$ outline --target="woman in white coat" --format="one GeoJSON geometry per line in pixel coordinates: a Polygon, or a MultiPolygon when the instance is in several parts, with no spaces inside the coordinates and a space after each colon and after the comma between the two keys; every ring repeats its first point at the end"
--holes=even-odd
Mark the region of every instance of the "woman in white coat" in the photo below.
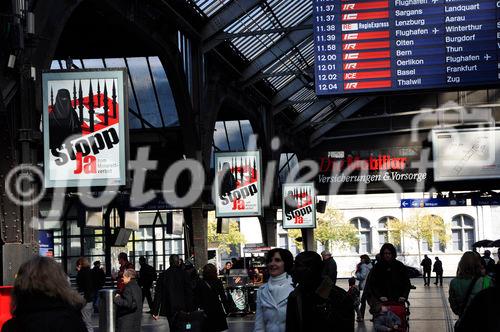
{"type": "Polygon", "coordinates": [[[254,332],[285,332],[286,324],[286,312],[288,296],[293,290],[292,282],[292,278],[289,274],[293,265],[293,256],[287,249],[276,248],[269,251],[266,258],[267,267],[270,277],[267,283],[260,287],[257,293],[256,310],[255,323],[254,332]]]}

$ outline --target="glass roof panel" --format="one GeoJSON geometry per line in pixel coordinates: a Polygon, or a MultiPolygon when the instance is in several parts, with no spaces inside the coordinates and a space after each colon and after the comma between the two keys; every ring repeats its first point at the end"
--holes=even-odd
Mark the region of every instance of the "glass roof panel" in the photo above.
{"type": "Polygon", "coordinates": [[[228,140],[227,141],[226,131],[224,127],[224,122],[222,121],[217,121],[215,125],[215,128],[213,136],[213,141],[215,146],[222,151],[229,151],[228,140]]]}
{"type": "MultiPolygon", "coordinates": [[[[291,0],[270,0],[262,5],[254,8],[245,15],[228,26],[224,31],[232,33],[265,30],[269,29],[295,26],[306,18],[312,14],[312,1],[291,0]]],[[[272,33],[268,34],[234,38],[232,41],[237,48],[247,59],[252,60],[282,37],[285,33],[272,33]]]]}
{"type": "Polygon", "coordinates": [[[127,58],[127,61],[130,75],[140,107],[140,114],[145,120],[155,127],[163,127],[152,84],[147,62],[145,57],[137,57],[135,58],[127,58]]]}
{"type": "Polygon", "coordinates": [[[230,144],[230,150],[232,151],[236,151],[243,150],[243,146],[242,137],[240,129],[239,122],[237,121],[226,121],[225,123],[228,136],[230,144]]]}
{"type": "Polygon", "coordinates": [[[165,126],[179,126],[179,121],[175,103],[170,85],[166,74],[163,65],[158,57],[148,57],[149,60],[153,78],[155,87],[158,93],[158,97],[165,126]]]}
{"type": "Polygon", "coordinates": [[[244,145],[246,150],[252,150],[256,149],[256,137],[255,137],[253,129],[249,120],[241,120],[240,123],[242,134],[244,141],[244,145]]]}
{"type": "Polygon", "coordinates": [[[82,59],[83,64],[85,68],[104,68],[104,64],[102,59],[82,59]]]}
{"type": "Polygon", "coordinates": [[[220,10],[223,6],[232,1],[230,0],[194,0],[194,2],[203,12],[203,13],[209,17],[213,16],[216,12],[220,10]]]}

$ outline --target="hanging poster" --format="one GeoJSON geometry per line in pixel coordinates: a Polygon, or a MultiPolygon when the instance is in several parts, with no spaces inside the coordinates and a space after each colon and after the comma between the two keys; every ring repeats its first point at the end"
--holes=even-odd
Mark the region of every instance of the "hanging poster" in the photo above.
{"type": "Polygon", "coordinates": [[[215,153],[215,166],[216,170],[214,183],[215,193],[215,197],[216,217],[230,217],[257,216],[261,216],[261,166],[260,151],[249,151],[245,152],[237,152],[215,153]]]}
{"type": "Polygon", "coordinates": [[[43,101],[44,167],[45,187],[65,187],[121,185],[126,184],[126,177],[127,125],[127,93],[125,83],[126,73],[125,69],[110,69],[108,70],[71,71],[54,71],[43,73],[42,79],[43,101]]]}
{"type": "Polygon", "coordinates": [[[54,239],[53,230],[40,230],[38,231],[39,241],[39,252],[40,256],[47,257],[54,257],[54,239]]]}
{"type": "Polygon", "coordinates": [[[283,215],[282,220],[284,229],[303,228],[316,228],[316,197],[314,183],[304,183],[300,184],[294,183],[285,183],[283,186],[283,208],[282,206],[283,215]]]}

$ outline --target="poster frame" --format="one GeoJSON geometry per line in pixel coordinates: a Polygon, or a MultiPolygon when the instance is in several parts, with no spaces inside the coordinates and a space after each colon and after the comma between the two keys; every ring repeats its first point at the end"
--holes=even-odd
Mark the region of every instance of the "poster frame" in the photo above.
{"type": "Polygon", "coordinates": [[[128,180],[128,173],[126,165],[128,164],[129,156],[128,113],[128,87],[126,83],[127,73],[127,68],[98,68],[96,69],[68,70],[47,70],[42,73],[42,117],[44,160],[44,184],[45,188],[67,187],[116,186],[126,185],[128,180]],[[50,139],[48,111],[48,87],[49,81],[66,80],[87,80],[90,79],[117,79],[117,102],[120,106],[119,117],[119,136],[121,140],[119,148],[119,166],[120,178],[80,179],[53,180],[49,178],[50,139]]]}
{"type": "Polygon", "coordinates": [[[226,218],[230,217],[234,218],[243,217],[257,217],[262,216],[262,167],[261,150],[257,150],[253,151],[227,152],[216,152],[214,155],[214,167],[215,171],[214,180],[214,198],[215,212],[216,218],[226,218]],[[233,158],[246,157],[256,157],[257,177],[257,185],[258,189],[257,196],[257,211],[241,212],[220,212],[219,194],[219,190],[218,185],[219,181],[217,168],[218,162],[221,157],[225,158],[229,157],[233,158]]]}

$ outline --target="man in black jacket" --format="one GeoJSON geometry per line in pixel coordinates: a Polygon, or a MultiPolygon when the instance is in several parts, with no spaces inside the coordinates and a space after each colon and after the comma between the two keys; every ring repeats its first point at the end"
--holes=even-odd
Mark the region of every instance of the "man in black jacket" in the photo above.
{"type": "Polygon", "coordinates": [[[429,286],[430,284],[430,277],[432,265],[432,260],[426,255],[424,255],[424,259],[422,261],[420,265],[423,267],[423,272],[424,286],[429,286]]]}
{"type": "Polygon", "coordinates": [[[169,260],[170,266],[167,270],[161,273],[156,284],[155,290],[155,294],[152,312],[153,319],[157,320],[160,315],[167,317],[170,327],[170,331],[174,332],[182,330],[186,327],[180,326],[181,322],[176,321],[176,315],[181,312],[188,312],[193,311],[193,292],[188,274],[180,267],[179,256],[174,254],[170,256],[169,260]]]}
{"type": "Polygon", "coordinates": [[[354,331],[354,306],[351,298],[347,295],[346,291],[334,285],[331,279],[327,276],[322,276],[322,263],[321,258],[317,253],[310,251],[306,251],[297,255],[292,273],[294,283],[298,285],[288,298],[286,314],[286,332],[293,332],[320,331],[330,331],[349,332],[354,331]]]}
{"type": "Polygon", "coordinates": [[[484,267],[486,271],[487,275],[493,276],[495,267],[495,262],[491,257],[491,253],[489,250],[485,250],[484,253],[484,254],[481,258],[481,262],[484,267]]]}
{"type": "Polygon", "coordinates": [[[327,276],[332,280],[334,285],[336,284],[337,276],[337,265],[330,252],[325,250],[321,254],[323,261],[323,267],[322,274],[323,276],[327,276]]]}
{"type": "Polygon", "coordinates": [[[435,257],[435,260],[433,268],[433,272],[437,273],[436,274],[436,279],[434,284],[437,285],[438,285],[438,280],[440,286],[443,286],[443,270],[442,263],[438,257],[435,257]]]}
{"type": "Polygon", "coordinates": [[[95,288],[93,284],[92,275],[90,268],[90,264],[87,258],[81,257],[77,260],[76,265],[77,275],[76,280],[79,293],[84,297],[85,301],[85,305],[81,311],[83,319],[87,327],[88,332],[93,332],[92,321],[93,306],[93,302],[95,294],[95,288]]]}
{"type": "Polygon", "coordinates": [[[153,302],[151,292],[151,288],[153,283],[156,279],[156,271],[151,265],[147,264],[145,256],[140,256],[139,263],[141,267],[140,269],[138,283],[142,290],[142,297],[147,299],[147,302],[150,309],[149,313],[151,313],[151,309],[153,305],[153,302]]]}
{"type": "Polygon", "coordinates": [[[106,278],[104,270],[101,268],[101,264],[99,260],[93,263],[94,267],[91,270],[92,279],[95,292],[93,304],[94,308],[94,312],[98,312],[98,302],[99,298],[98,294],[100,289],[102,289],[105,284],[105,280],[106,278]]]}

